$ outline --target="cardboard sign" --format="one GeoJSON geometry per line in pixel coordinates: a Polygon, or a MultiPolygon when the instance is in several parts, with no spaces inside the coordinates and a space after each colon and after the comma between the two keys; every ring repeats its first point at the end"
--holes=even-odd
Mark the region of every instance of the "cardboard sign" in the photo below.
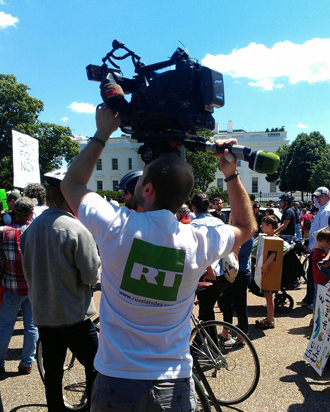
{"type": "Polygon", "coordinates": [[[260,235],[258,241],[257,251],[256,258],[256,263],[255,276],[254,280],[259,287],[264,290],[272,290],[276,291],[280,290],[281,284],[282,273],[283,257],[283,241],[281,238],[274,236],[270,236],[260,235]],[[269,272],[267,276],[261,274],[261,268],[264,263],[272,252],[276,253],[275,259],[272,261],[268,267],[269,272]]]}
{"type": "Polygon", "coordinates": [[[317,285],[317,295],[315,307],[313,331],[303,358],[310,364],[317,373],[321,376],[330,354],[330,281],[325,285],[317,285]]]}
{"type": "Polygon", "coordinates": [[[14,177],[13,185],[19,188],[23,188],[30,183],[40,183],[39,156],[39,141],[25,134],[12,130],[13,165],[14,177]]]}

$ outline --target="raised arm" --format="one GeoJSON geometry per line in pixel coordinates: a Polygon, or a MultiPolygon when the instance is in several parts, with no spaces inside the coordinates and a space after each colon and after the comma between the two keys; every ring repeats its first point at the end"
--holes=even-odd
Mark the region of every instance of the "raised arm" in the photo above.
{"type": "Polygon", "coordinates": [[[66,200],[74,213],[77,215],[79,206],[84,197],[90,192],[86,187],[104,147],[107,141],[113,132],[117,130],[120,124],[120,118],[103,105],[97,108],[96,115],[96,120],[97,130],[94,136],[83,150],[77,156],[69,168],[65,177],[62,182],[61,187],[62,192],[66,200]]]}
{"type": "MultiPolygon", "coordinates": [[[[235,237],[235,241],[233,249],[234,250],[248,240],[255,233],[255,221],[249,197],[240,180],[239,175],[235,176],[237,172],[236,171],[237,162],[236,158],[233,162],[229,162],[224,158],[228,153],[228,149],[222,154],[217,154],[220,158],[220,168],[227,180],[227,187],[231,209],[232,224],[234,227],[235,237]]],[[[237,144],[237,139],[232,139],[230,140],[220,140],[216,141],[216,145],[231,144],[237,144]]]]}

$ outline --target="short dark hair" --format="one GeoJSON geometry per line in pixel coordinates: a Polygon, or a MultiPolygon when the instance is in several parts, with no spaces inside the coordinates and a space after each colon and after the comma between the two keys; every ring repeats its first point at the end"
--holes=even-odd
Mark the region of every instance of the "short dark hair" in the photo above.
{"type": "Polygon", "coordinates": [[[205,193],[196,193],[192,199],[191,204],[196,207],[196,211],[199,213],[206,213],[210,205],[209,198],[207,194],[205,193]]]}
{"type": "Polygon", "coordinates": [[[223,199],[219,197],[215,197],[212,201],[213,205],[215,201],[222,201],[223,203],[223,199]]]}
{"type": "Polygon", "coordinates": [[[185,201],[191,192],[194,185],[194,179],[191,166],[174,154],[164,154],[154,160],[146,167],[145,176],[141,185],[151,183],[156,191],[155,200],[155,206],[159,209],[166,209],[175,214],[185,201]]]}
{"type": "Polygon", "coordinates": [[[52,186],[47,186],[46,195],[46,201],[47,205],[53,204],[57,206],[58,208],[62,208],[67,204],[65,199],[60,191],[56,188],[52,186]]]}
{"type": "Polygon", "coordinates": [[[272,225],[272,226],[275,230],[278,226],[278,222],[276,217],[274,216],[276,215],[270,215],[268,216],[264,216],[261,220],[261,222],[265,222],[267,226],[268,225],[272,225]]]}
{"type": "Polygon", "coordinates": [[[46,201],[46,191],[44,187],[40,184],[36,183],[31,183],[26,186],[23,191],[24,195],[32,199],[35,198],[38,200],[38,205],[44,205],[46,201]]]}
{"type": "Polygon", "coordinates": [[[270,214],[268,215],[274,215],[274,209],[272,208],[268,208],[264,211],[267,212],[270,214]]]}

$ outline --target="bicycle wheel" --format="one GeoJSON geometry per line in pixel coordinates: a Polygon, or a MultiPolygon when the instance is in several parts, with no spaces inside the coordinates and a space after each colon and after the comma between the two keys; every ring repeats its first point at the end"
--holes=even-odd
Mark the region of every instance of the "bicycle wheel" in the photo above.
{"type": "Polygon", "coordinates": [[[211,412],[212,410],[206,393],[202,385],[199,381],[197,377],[193,374],[192,376],[195,384],[195,389],[197,401],[197,412],[211,412]]]}
{"type": "Polygon", "coordinates": [[[217,400],[220,405],[231,405],[239,403],[247,399],[254,391],[258,383],[260,374],[260,365],[257,353],[251,341],[240,329],[233,325],[223,321],[206,321],[193,329],[190,342],[192,349],[196,355],[199,364],[217,400]],[[226,339],[222,338],[225,333],[231,338],[232,347],[225,346],[226,339]]]}
{"type": "MultiPolygon", "coordinates": [[[[86,391],[86,382],[85,368],[75,357],[71,351],[67,348],[66,356],[63,367],[62,392],[65,406],[68,411],[83,411],[88,410],[86,391]]],[[[45,372],[43,363],[42,348],[42,344],[39,339],[37,346],[37,350],[36,357],[39,373],[44,384],[45,376],[45,372]]],[[[99,331],[99,317],[93,322],[98,333],[99,331]]]]}
{"type": "Polygon", "coordinates": [[[307,283],[307,273],[309,265],[309,257],[307,256],[304,261],[303,264],[304,278],[307,283]]]}

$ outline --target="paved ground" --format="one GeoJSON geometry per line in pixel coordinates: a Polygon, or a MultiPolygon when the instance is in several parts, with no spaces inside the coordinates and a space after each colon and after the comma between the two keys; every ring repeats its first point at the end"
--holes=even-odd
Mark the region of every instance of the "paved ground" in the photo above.
{"type": "MultiPolygon", "coordinates": [[[[295,306],[289,314],[276,316],[276,328],[272,330],[261,331],[254,327],[255,319],[265,315],[264,298],[256,297],[249,292],[248,296],[250,327],[250,336],[257,350],[261,365],[261,375],[259,384],[254,394],[246,401],[234,407],[223,407],[223,412],[233,411],[242,412],[308,412],[313,411],[330,412],[330,369],[325,370],[323,376],[319,377],[314,371],[303,359],[303,354],[306,348],[311,331],[308,326],[311,316],[311,311],[303,307],[295,306]]],[[[36,365],[31,375],[25,376],[18,375],[17,371],[22,343],[22,321],[18,319],[14,336],[11,341],[6,364],[6,373],[0,376],[0,388],[5,412],[11,412],[18,411],[22,412],[47,411],[43,386],[36,365]]],[[[305,295],[305,284],[300,289],[289,292],[295,301],[299,300],[305,295]]],[[[221,313],[216,314],[221,320],[221,313]]],[[[95,294],[97,301],[99,291],[95,294]]]]}

